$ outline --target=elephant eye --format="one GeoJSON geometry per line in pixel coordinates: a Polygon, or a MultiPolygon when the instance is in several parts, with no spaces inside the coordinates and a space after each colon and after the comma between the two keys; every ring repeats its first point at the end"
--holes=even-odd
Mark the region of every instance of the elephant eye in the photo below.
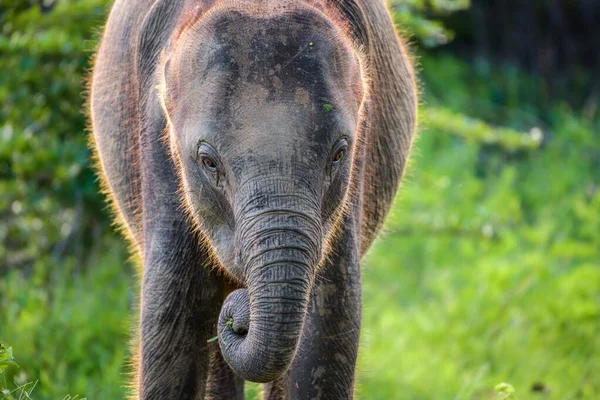
{"type": "Polygon", "coordinates": [[[206,142],[201,142],[197,148],[196,159],[199,164],[207,171],[213,174],[219,172],[219,159],[216,150],[206,142]]]}
{"type": "Polygon", "coordinates": [[[347,139],[341,138],[343,139],[338,140],[334,146],[331,159],[331,167],[333,168],[338,166],[346,156],[348,145],[347,139]]]}
{"type": "Polygon", "coordinates": [[[211,158],[204,156],[206,157],[202,157],[202,163],[205,168],[211,172],[216,172],[217,170],[216,164],[211,158]]]}
{"type": "Polygon", "coordinates": [[[345,156],[345,149],[341,149],[337,151],[334,156],[333,159],[332,163],[335,165],[340,163],[345,156]]]}

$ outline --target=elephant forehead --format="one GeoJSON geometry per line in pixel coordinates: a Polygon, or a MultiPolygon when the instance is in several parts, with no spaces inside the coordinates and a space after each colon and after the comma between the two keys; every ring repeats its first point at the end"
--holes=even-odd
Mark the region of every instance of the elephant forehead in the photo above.
{"type": "Polygon", "coordinates": [[[204,91],[202,86],[218,83],[222,91],[213,101],[227,100],[242,83],[252,83],[268,89],[270,99],[299,102],[304,104],[317,103],[331,96],[331,87],[343,85],[349,65],[353,63],[352,54],[339,38],[339,34],[329,22],[315,14],[307,11],[285,14],[272,18],[261,18],[236,11],[230,11],[210,17],[210,21],[202,23],[185,36],[176,47],[172,65],[175,86],[183,91],[182,96],[191,91],[204,91]]]}
{"type": "MultiPolygon", "coordinates": [[[[341,90],[331,83],[324,65],[314,60],[302,61],[303,56],[299,56],[287,65],[279,63],[271,66],[267,60],[255,60],[240,67],[234,57],[223,56],[218,49],[213,56],[207,59],[205,66],[208,72],[198,72],[198,77],[191,80],[182,90],[176,106],[180,113],[175,117],[175,123],[185,123],[192,131],[201,128],[202,132],[189,132],[189,139],[193,142],[199,133],[219,147],[234,143],[239,151],[255,147],[256,152],[267,147],[273,149],[279,146],[291,149],[308,143],[326,145],[333,135],[354,124],[344,120],[353,113],[343,107],[347,103],[339,100],[341,90]]],[[[232,51],[225,48],[224,53],[232,51]]]]}
{"type": "Polygon", "coordinates": [[[250,154],[261,155],[258,159],[283,157],[291,153],[303,153],[307,156],[319,157],[329,149],[332,139],[349,129],[353,129],[353,125],[344,121],[334,112],[330,112],[307,99],[308,94],[304,88],[297,86],[289,100],[273,99],[269,89],[257,84],[245,83],[236,88],[235,94],[226,100],[222,98],[209,104],[197,102],[198,111],[191,114],[193,118],[187,118],[185,136],[191,139],[190,144],[202,137],[212,143],[224,157],[250,154]]]}

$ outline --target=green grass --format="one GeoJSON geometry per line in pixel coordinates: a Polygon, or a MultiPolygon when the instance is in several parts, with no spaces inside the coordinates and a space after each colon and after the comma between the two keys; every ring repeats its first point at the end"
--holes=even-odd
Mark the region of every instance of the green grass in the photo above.
{"type": "MultiPolygon", "coordinates": [[[[89,256],[86,265],[60,264],[48,261],[36,264],[33,272],[25,274],[13,270],[0,280],[0,341],[13,347],[15,360],[21,368],[7,368],[8,382],[16,381],[16,385],[3,386],[12,389],[16,386],[36,384],[32,395],[33,399],[63,399],[66,395],[102,399],[118,399],[123,397],[124,361],[126,357],[131,305],[134,295],[132,273],[125,263],[126,254],[122,245],[110,237],[89,256]]],[[[0,389],[3,381],[0,374],[0,389]]]]}
{"type": "MultiPolygon", "coordinates": [[[[423,58],[427,103],[432,106],[449,105],[422,131],[412,165],[386,227],[386,234],[377,241],[364,263],[364,320],[357,386],[359,399],[472,399],[511,398],[507,388],[494,390],[500,382],[511,382],[519,399],[600,399],[600,147],[598,143],[598,124],[558,103],[544,109],[544,123],[537,123],[540,113],[533,104],[514,99],[507,103],[521,106],[501,108],[491,100],[519,86],[513,81],[492,88],[484,76],[476,78],[470,68],[452,58],[423,58]],[[487,135],[478,121],[458,118],[453,112],[463,112],[507,127],[487,135]],[[528,131],[536,126],[542,130],[544,140],[532,146],[528,131]]],[[[0,279],[0,342],[12,347],[20,369],[11,368],[4,372],[9,386],[37,382],[32,398],[54,399],[77,395],[91,399],[122,399],[130,313],[137,289],[122,241],[109,235],[77,263],[75,256],[59,262],[50,257],[39,260],[30,271],[13,270],[0,279]]],[[[257,398],[258,386],[249,384],[249,398],[257,398]]]]}

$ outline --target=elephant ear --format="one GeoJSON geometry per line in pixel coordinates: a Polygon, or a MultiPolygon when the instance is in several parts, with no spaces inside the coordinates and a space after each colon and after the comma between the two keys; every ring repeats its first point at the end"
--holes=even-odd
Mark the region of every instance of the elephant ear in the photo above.
{"type": "Polygon", "coordinates": [[[355,0],[348,0],[344,1],[335,1],[334,6],[338,8],[347,24],[349,24],[350,32],[352,38],[357,46],[360,47],[368,48],[369,40],[368,27],[366,23],[367,20],[366,15],[360,4],[355,0]]]}

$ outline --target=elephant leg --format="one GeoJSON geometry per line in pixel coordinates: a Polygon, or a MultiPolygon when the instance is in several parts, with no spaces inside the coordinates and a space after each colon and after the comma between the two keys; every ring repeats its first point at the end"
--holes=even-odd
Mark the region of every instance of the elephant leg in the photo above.
{"type": "Polygon", "coordinates": [[[159,231],[160,238],[154,238],[145,255],[145,267],[142,285],[139,373],[138,390],[140,399],[146,400],[163,399],[187,399],[192,400],[203,399],[209,370],[209,346],[207,342],[214,333],[222,298],[217,277],[211,276],[208,269],[200,261],[206,256],[199,251],[197,244],[188,243],[180,234],[186,227],[179,227],[173,231],[167,229],[159,231]]]}
{"type": "Polygon", "coordinates": [[[209,400],[245,400],[244,389],[244,380],[233,372],[222,356],[218,342],[211,343],[211,350],[210,373],[207,386],[206,397],[209,400]]]}
{"type": "Polygon", "coordinates": [[[348,216],[344,222],[344,231],[336,241],[329,258],[318,274],[311,295],[310,303],[303,329],[301,342],[292,366],[281,383],[285,383],[285,392],[276,389],[270,399],[288,399],[301,400],[308,399],[345,400],[353,398],[354,378],[359,343],[361,319],[361,282],[359,260],[360,241],[354,217],[348,216]]]}
{"type": "Polygon", "coordinates": [[[166,123],[155,98],[147,113],[149,126],[144,128],[142,144],[143,155],[141,168],[142,174],[144,239],[143,254],[144,273],[142,281],[141,315],[138,388],[139,398],[143,400],[184,399],[195,400],[204,399],[209,369],[210,353],[208,340],[215,335],[218,316],[226,290],[224,278],[211,271],[210,256],[194,233],[177,193],[179,181],[174,164],[160,138],[161,133],[166,123]]]}

